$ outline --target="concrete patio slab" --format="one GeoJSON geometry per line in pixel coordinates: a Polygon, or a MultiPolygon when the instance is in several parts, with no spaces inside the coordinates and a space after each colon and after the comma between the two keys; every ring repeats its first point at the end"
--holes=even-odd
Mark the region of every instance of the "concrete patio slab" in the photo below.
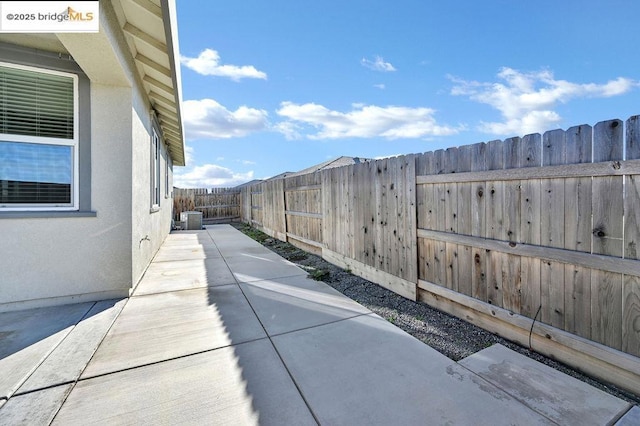
{"type": "Polygon", "coordinates": [[[10,397],[67,335],[72,330],[73,326],[83,318],[95,303],[81,303],[61,306],[0,313],[0,373],[0,397],[10,397]]]}
{"type": "Polygon", "coordinates": [[[163,243],[163,246],[170,247],[177,247],[185,245],[199,245],[212,247],[215,245],[210,235],[204,231],[195,231],[191,234],[185,234],[182,232],[173,232],[168,235],[163,243]]]}
{"type": "Polygon", "coordinates": [[[225,257],[228,266],[238,282],[248,282],[296,276],[307,276],[308,273],[294,264],[278,256],[274,258],[272,255],[264,256],[245,255],[245,256],[225,257]]]}
{"type": "MultiPolygon", "coordinates": [[[[539,402],[535,390],[527,394],[488,379],[521,367],[504,364],[536,361],[508,357],[493,361],[487,349],[457,364],[323,283],[307,279],[307,273],[227,225],[216,225],[205,230],[170,233],[131,299],[113,304],[85,304],[0,314],[0,388],[9,389],[0,395],[0,424],[50,424],[90,424],[338,424],[461,424],[465,425],[613,423],[621,425],[639,424],[640,408],[622,404],[617,412],[590,394],[553,382],[548,386],[569,395],[576,412],[596,410],[607,415],[599,417],[551,417],[561,409],[543,410],[534,405],[539,402]],[[470,370],[475,365],[486,373],[487,378],[470,370]]],[[[536,378],[536,368],[526,373],[536,378]]]]}
{"type": "Polygon", "coordinates": [[[197,238],[198,235],[201,235],[202,230],[182,230],[178,232],[173,232],[169,235],[172,235],[174,239],[188,239],[197,238]]]}
{"type": "Polygon", "coordinates": [[[461,360],[459,364],[472,371],[504,390],[534,410],[562,425],[609,424],[617,419],[631,407],[628,403],[561,372],[508,349],[502,345],[496,344],[461,360]]]}
{"type": "Polygon", "coordinates": [[[226,259],[236,261],[250,261],[255,257],[269,259],[281,258],[280,256],[263,246],[247,246],[244,241],[239,241],[230,246],[225,245],[220,248],[220,252],[226,259]]]}
{"type": "Polygon", "coordinates": [[[172,232],[168,235],[163,243],[163,247],[166,244],[170,245],[184,243],[206,245],[214,243],[211,237],[205,230],[193,230],[191,231],[182,231],[172,232]]]}
{"type": "Polygon", "coordinates": [[[71,331],[18,390],[15,394],[20,394],[76,381],[86,366],[104,337],[127,301],[126,299],[97,302],[87,314],[71,331]]]}
{"type": "Polygon", "coordinates": [[[245,236],[244,234],[232,226],[225,224],[220,225],[211,225],[206,227],[206,230],[212,238],[216,241],[224,241],[230,239],[238,238],[238,234],[245,236]]]}
{"type": "Polygon", "coordinates": [[[0,411],[0,424],[5,426],[22,425],[36,426],[43,425],[49,425],[69,394],[73,386],[72,384],[68,384],[34,392],[19,396],[14,396],[4,405],[0,411]]]}
{"type": "Polygon", "coordinates": [[[223,286],[181,291],[136,297],[131,298],[114,324],[84,372],[82,378],[90,377],[148,364],[266,337],[264,330],[258,321],[238,286],[234,285],[223,286]]]}
{"type": "Polygon", "coordinates": [[[173,360],[79,382],[69,397],[53,424],[70,425],[83,425],[89,423],[130,424],[205,424],[278,425],[286,424],[305,425],[316,425],[315,421],[268,340],[264,339],[173,360]]]}
{"type": "Polygon", "coordinates": [[[640,425],[640,406],[633,406],[619,421],[615,423],[615,426],[636,426],[640,425]]]}
{"type": "Polygon", "coordinates": [[[248,253],[258,254],[261,253],[273,253],[270,250],[248,236],[242,233],[229,225],[216,225],[214,226],[208,226],[206,231],[212,238],[218,248],[224,255],[231,256],[238,255],[244,251],[248,253]]]}
{"type": "Polygon", "coordinates": [[[235,284],[236,280],[225,262],[223,258],[188,260],[169,262],[154,262],[150,265],[134,292],[136,296],[170,291],[183,290],[212,286],[235,284]]]}
{"type": "Polygon", "coordinates": [[[360,315],[372,313],[368,309],[348,298],[324,283],[302,276],[283,278],[273,280],[257,281],[241,284],[242,289],[269,335],[274,335],[328,323],[360,315]]]}
{"type": "Polygon", "coordinates": [[[329,324],[276,336],[271,339],[320,424],[334,425],[413,424],[506,425],[519,424],[552,424],[549,420],[523,405],[515,399],[379,317],[372,315],[365,315],[329,324]]]}
{"type": "Polygon", "coordinates": [[[197,230],[192,233],[176,232],[172,232],[166,237],[165,241],[169,246],[174,245],[178,245],[183,243],[198,244],[204,245],[207,244],[213,244],[213,241],[210,235],[202,230],[197,230]]]}
{"type": "Polygon", "coordinates": [[[208,259],[215,258],[221,258],[221,255],[217,248],[213,247],[205,247],[198,245],[197,246],[179,247],[181,248],[171,247],[161,247],[152,261],[155,262],[178,261],[183,260],[208,259]]]}

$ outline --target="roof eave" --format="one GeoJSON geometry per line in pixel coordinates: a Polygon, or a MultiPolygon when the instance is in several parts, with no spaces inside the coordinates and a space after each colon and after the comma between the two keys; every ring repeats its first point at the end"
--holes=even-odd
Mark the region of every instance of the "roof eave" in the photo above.
{"type": "Polygon", "coordinates": [[[166,39],[167,52],[170,57],[171,71],[171,75],[174,91],[174,96],[176,107],[176,118],[179,125],[179,135],[177,135],[167,138],[174,166],[186,166],[185,152],[184,129],[182,115],[182,103],[180,61],[177,22],[177,16],[175,0],[161,0],[164,27],[166,39]]]}

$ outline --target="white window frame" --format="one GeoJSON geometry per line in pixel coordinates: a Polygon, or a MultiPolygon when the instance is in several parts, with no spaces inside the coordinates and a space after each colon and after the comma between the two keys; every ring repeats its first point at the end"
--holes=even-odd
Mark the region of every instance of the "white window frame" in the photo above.
{"type": "Polygon", "coordinates": [[[152,210],[159,209],[160,205],[160,170],[161,148],[161,140],[155,128],[152,128],[151,143],[151,157],[150,166],[151,174],[150,172],[151,206],[152,210]]]}
{"type": "Polygon", "coordinates": [[[20,204],[14,205],[10,204],[0,205],[0,211],[75,211],[79,210],[79,157],[78,153],[79,139],[79,128],[78,105],[79,101],[78,88],[78,77],[76,74],[51,70],[43,68],[35,67],[3,62],[0,61],[0,66],[46,74],[58,75],[72,78],[73,84],[73,139],[65,139],[0,133],[0,143],[7,142],[68,146],[72,147],[72,166],[73,168],[71,190],[71,204],[60,205],[50,204],[46,205],[38,204],[20,204]]]}
{"type": "Polygon", "coordinates": [[[165,173],[165,199],[171,198],[170,197],[170,179],[169,175],[170,163],[170,157],[168,149],[166,149],[166,155],[164,171],[165,173]]]}

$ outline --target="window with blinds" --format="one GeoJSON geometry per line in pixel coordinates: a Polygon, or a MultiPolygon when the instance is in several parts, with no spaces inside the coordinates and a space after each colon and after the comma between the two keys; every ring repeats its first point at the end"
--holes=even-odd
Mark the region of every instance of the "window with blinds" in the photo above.
{"type": "Polygon", "coordinates": [[[74,209],[77,205],[77,160],[76,97],[77,80],[74,75],[5,64],[0,64],[0,209],[11,210],[74,209]]]}

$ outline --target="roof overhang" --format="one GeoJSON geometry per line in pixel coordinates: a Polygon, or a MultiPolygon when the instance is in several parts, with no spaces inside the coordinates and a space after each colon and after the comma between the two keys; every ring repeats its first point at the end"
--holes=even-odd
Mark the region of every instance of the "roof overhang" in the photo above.
{"type": "Polygon", "coordinates": [[[181,166],[186,165],[183,123],[181,107],[182,103],[180,63],[175,0],[113,0],[114,8],[141,80],[160,125],[174,165],[181,166]]]}
{"type": "Polygon", "coordinates": [[[175,0],[102,0],[100,4],[100,33],[0,34],[0,41],[59,54],[71,55],[91,80],[105,84],[122,85],[134,84],[123,67],[123,62],[128,62],[146,93],[160,127],[174,165],[185,166],[185,146],[181,104],[182,106],[180,63],[175,0]]]}

